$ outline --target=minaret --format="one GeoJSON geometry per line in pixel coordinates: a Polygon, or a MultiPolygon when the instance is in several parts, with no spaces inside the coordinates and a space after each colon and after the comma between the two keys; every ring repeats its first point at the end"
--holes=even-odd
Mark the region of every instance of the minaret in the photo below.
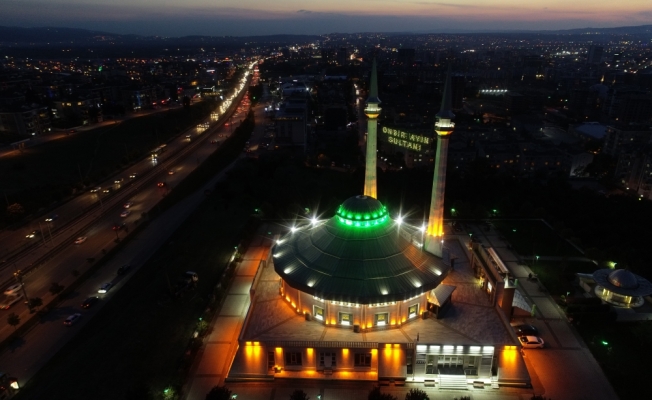
{"type": "Polygon", "coordinates": [[[452,99],[451,88],[451,69],[449,64],[440,111],[436,115],[435,130],[438,140],[435,161],[435,170],[433,179],[433,183],[429,216],[426,234],[425,249],[436,256],[442,257],[444,227],[443,222],[444,204],[445,182],[446,178],[447,156],[449,138],[454,129],[454,124],[452,121],[454,115],[451,110],[452,99]]]}
{"type": "Polygon", "coordinates": [[[369,96],[367,100],[366,106],[364,111],[368,119],[367,124],[366,155],[366,162],[364,190],[364,195],[377,199],[377,119],[381,111],[379,104],[377,79],[376,62],[374,57],[372,69],[369,96]]]}

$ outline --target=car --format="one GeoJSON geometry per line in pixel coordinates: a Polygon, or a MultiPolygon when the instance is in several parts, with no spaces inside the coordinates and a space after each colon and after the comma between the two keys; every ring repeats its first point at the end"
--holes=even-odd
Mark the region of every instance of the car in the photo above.
{"type": "Polygon", "coordinates": [[[22,286],[20,283],[17,283],[10,286],[5,289],[4,294],[8,296],[15,296],[19,294],[22,286]]]}
{"type": "Polygon", "coordinates": [[[118,276],[119,275],[122,275],[126,273],[130,270],[131,266],[129,265],[124,265],[120,267],[119,267],[117,271],[118,276]]]}
{"type": "Polygon", "coordinates": [[[125,210],[120,213],[120,217],[123,217],[124,218],[130,215],[130,211],[129,210],[125,210]]]}
{"type": "Polygon", "coordinates": [[[159,188],[165,187],[166,183],[165,185],[165,182],[158,182],[157,185],[159,188]]]}
{"type": "Polygon", "coordinates": [[[96,193],[102,190],[101,186],[98,186],[93,188],[89,191],[92,193],[96,193]]]}
{"type": "Polygon", "coordinates": [[[74,244],[78,245],[84,243],[87,239],[87,237],[83,236],[82,237],[78,237],[74,242],[74,244]]]}
{"type": "Polygon", "coordinates": [[[91,307],[100,300],[99,299],[97,296],[92,296],[88,298],[81,304],[81,306],[82,308],[87,309],[91,307]]]}
{"type": "Polygon", "coordinates": [[[112,288],[113,284],[109,282],[110,283],[105,283],[99,287],[98,293],[102,293],[100,294],[106,293],[112,288]]]}
{"type": "Polygon", "coordinates": [[[124,178],[119,178],[114,180],[114,184],[121,184],[124,180],[124,178]]]}
{"type": "Polygon", "coordinates": [[[131,179],[135,179],[137,177],[137,173],[133,173],[129,175],[130,180],[131,179]]]}
{"type": "Polygon", "coordinates": [[[74,129],[70,129],[68,132],[68,134],[72,134],[77,132],[78,131],[74,129]]]}
{"type": "Polygon", "coordinates": [[[116,231],[122,230],[126,228],[126,223],[123,223],[119,224],[114,224],[112,228],[115,232],[116,231]]]}
{"type": "Polygon", "coordinates": [[[40,232],[38,230],[34,230],[26,235],[26,238],[31,239],[36,237],[40,232]]]}
{"type": "Polygon", "coordinates": [[[131,205],[132,207],[134,203],[135,202],[130,201],[126,202],[123,206],[123,208],[127,209],[131,207],[131,205]]]}
{"type": "Polygon", "coordinates": [[[71,315],[64,321],[64,325],[69,326],[73,325],[74,324],[81,318],[81,314],[80,313],[76,313],[71,315]]]}
{"type": "Polygon", "coordinates": [[[103,190],[103,193],[107,194],[112,192],[113,191],[112,188],[107,188],[103,190]]]}
{"type": "Polygon", "coordinates": [[[534,336],[520,336],[519,340],[523,348],[543,348],[544,346],[544,341],[540,337],[534,336]]]}
{"type": "Polygon", "coordinates": [[[191,141],[191,135],[186,135],[185,138],[185,140],[190,141],[191,141]]]}
{"type": "Polygon", "coordinates": [[[0,310],[6,310],[10,308],[15,304],[21,301],[23,297],[21,293],[17,296],[7,296],[1,304],[0,302],[0,310]]]}
{"type": "Polygon", "coordinates": [[[172,175],[176,172],[173,170],[169,170],[168,173],[168,175],[172,175]]]}
{"type": "Polygon", "coordinates": [[[45,219],[46,222],[51,222],[55,221],[58,217],[58,215],[56,214],[54,214],[45,219]]]}
{"type": "Polygon", "coordinates": [[[514,329],[517,334],[517,336],[534,336],[538,337],[539,336],[539,332],[537,328],[532,325],[527,324],[524,324],[520,325],[514,326],[514,329]]]}

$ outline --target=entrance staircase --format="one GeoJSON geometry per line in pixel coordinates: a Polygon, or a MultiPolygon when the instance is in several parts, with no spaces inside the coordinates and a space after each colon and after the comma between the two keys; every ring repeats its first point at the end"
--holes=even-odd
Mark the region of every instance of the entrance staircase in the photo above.
{"type": "Polygon", "coordinates": [[[439,374],[439,389],[465,390],[468,390],[468,387],[466,375],[462,374],[458,375],[445,375],[439,374]]]}

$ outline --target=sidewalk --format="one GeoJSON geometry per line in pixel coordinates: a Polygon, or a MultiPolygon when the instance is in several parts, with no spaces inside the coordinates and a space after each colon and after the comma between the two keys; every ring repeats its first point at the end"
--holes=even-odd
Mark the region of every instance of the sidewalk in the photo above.
{"type": "Polygon", "coordinates": [[[195,400],[203,400],[212,387],[223,384],[231,365],[233,359],[238,348],[238,338],[251,303],[250,290],[252,286],[260,265],[268,260],[273,242],[269,235],[262,235],[273,228],[263,225],[248,248],[242,260],[236,268],[233,280],[229,287],[221,308],[212,322],[212,332],[204,342],[203,351],[199,354],[188,380],[188,389],[185,399],[195,400]]]}

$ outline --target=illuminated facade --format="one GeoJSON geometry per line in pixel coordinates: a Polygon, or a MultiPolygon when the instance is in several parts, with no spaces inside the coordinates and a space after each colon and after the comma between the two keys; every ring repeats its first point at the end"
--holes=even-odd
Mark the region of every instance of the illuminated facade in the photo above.
{"type": "Polygon", "coordinates": [[[365,173],[364,195],[377,199],[377,182],[376,178],[377,170],[377,119],[382,109],[379,107],[380,101],[378,93],[376,62],[374,58],[372,69],[370,90],[365,109],[365,113],[368,119],[367,124],[366,162],[365,173]]]}
{"type": "Polygon", "coordinates": [[[454,115],[451,110],[452,95],[451,94],[451,73],[450,66],[446,79],[440,111],[436,115],[435,131],[438,140],[435,161],[435,170],[434,174],[430,208],[425,246],[426,250],[438,257],[442,257],[443,253],[443,245],[444,223],[443,219],[444,207],[444,200],[446,173],[447,159],[449,140],[454,128],[454,124],[452,121],[454,115]]]}
{"type": "MultiPolygon", "coordinates": [[[[369,134],[367,140],[367,170],[364,194],[347,199],[330,219],[305,221],[276,240],[268,261],[258,268],[250,293],[251,305],[239,336],[240,347],[232,362],[227,380],[289,378],[345,379],[401,383],[411,381],[452,389],[467,389],[470,381],[494,385],[499,374],[506,383],[529,385],[529,376],[517,348],[518,340],[501,318],[498,309],[483,304],[471,310],[462,293],[453,318],[446,323],[445,311],[451,307],[455,286],[443,283],[454,272],[436,250],[425,251],[430,232],[437,232],[436,241],[443,242],[443,188],[445,177],[446,147],[441,145],[435,182],[439,213],[431,211],[430,221],[436,222],[432,231],[405,223],[401,218],[392,219],[386,207],[368,192],[376,190],[375,162],[376,118],[380,112],[374,64],[370,94],[365,111],[369,118],[369,134]]],[[[438,116],[437,132],[441,142],[452,132],[450,101],[445,101],[438,116]]],[[[448,78],[444,98],[450,98],[450,83],[448,78]]]]}

